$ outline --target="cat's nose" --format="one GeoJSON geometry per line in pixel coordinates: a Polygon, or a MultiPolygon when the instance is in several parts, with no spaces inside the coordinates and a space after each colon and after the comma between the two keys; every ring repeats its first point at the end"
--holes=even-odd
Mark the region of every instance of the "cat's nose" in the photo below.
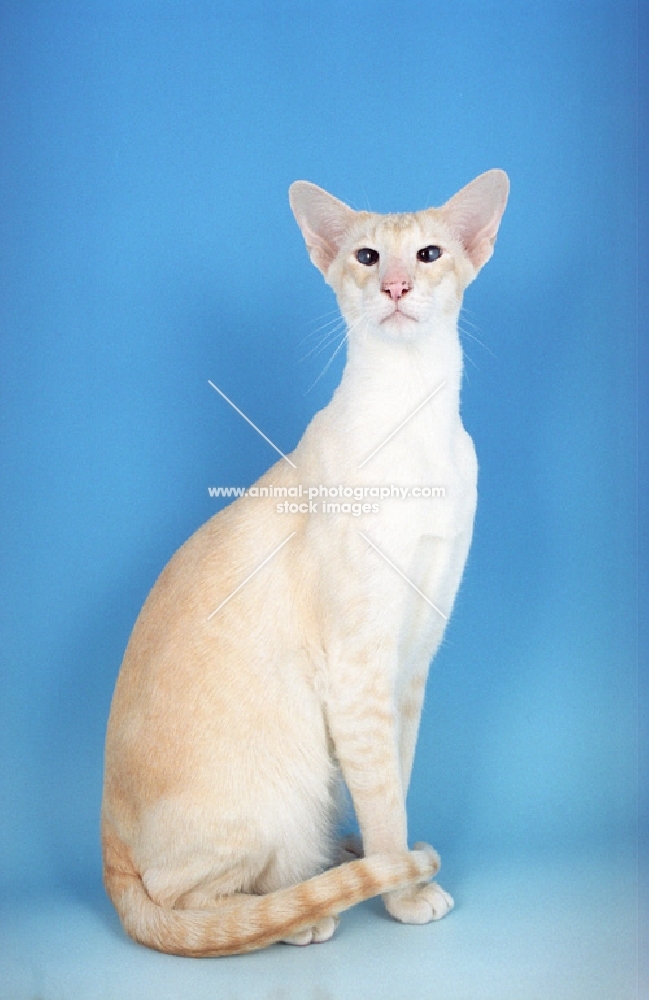
{"type": "Polygon", "coordinates": [[[412,284],[409,278],[404,272],[400,270],[396,272],[392,271],[387,273],[384,278],[381,287],[383,292],[389,296],[393,301],[397,301],[411,290],[412,284]]]}

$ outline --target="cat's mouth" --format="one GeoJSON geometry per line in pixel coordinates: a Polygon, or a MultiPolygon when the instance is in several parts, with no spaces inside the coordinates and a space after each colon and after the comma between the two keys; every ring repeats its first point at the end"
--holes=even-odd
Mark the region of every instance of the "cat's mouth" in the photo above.
{"type": "Polygon", "coordinates": [[[393,309],[380,321],[383,323],[392,320],[398,323],[409,322],[417,322],[418,320],[413,316],[402,308],[397,303],[393,309]]]}

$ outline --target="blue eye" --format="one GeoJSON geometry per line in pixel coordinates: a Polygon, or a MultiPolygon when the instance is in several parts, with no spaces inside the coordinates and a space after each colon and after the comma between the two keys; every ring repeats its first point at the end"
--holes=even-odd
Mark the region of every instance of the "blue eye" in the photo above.
{"type": "Polygon", "coordinates": [[[430,245],[417,251],[417,259],[424,263],[431,263],[438,259],[442,253],[440,246],[430,245]]]}
{"type": "Polygon", "coordinates": [[[361,248],[356,253],[356,258],[360,264],[370,267],[377,263],[379,259],[379,254],[376,250],[368,248],[361,248]]]}

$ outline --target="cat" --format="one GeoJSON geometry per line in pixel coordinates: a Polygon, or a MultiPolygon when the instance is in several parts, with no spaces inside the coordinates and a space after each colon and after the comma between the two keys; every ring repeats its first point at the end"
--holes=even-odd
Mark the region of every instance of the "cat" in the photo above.
{"type": "Polygon", "coordinates": [[[440,208],[393,216],[353,210],[317,186],[297,180],[288,195],[312,261],[335,292],[347,329],[347,362],[329,405],[315,415],[293,453],[280,459],[249,492],[209,520],[173,556],[149,594],[131,635],[115,690],[107,729],[102,824],[104,883],[126,930],[137,941],[165,952],[193,956],[219,956],[251,951],[279,941],[302,944],[330,939],[344,909],[380,893],[391,916],[405,923],[424,923],[445,916],[454,901],[432,878],[441,864],[435,851],[423,843],[408,851],[405,806],[428,667],[443,635],[469,551],[477,496],[477,464],[473,443],[461,423],[459,401],[463,359],[457,327],[463,291],[490,257],[508,196],[509,178],[501,169],[481,174],[440,208]],[[335,834],[343,785],[350,793],[363,840],[340,865],[335,834]],[[303,484],[319,491],[317,500],[289,502],[303,484]],[[396,496],[396,487],[420,490],[420,496],[396,496]],[[341,505],[329,510],[326,489],[341,505]],[[339,502],[347,494],[364,502],[339,502]]]}

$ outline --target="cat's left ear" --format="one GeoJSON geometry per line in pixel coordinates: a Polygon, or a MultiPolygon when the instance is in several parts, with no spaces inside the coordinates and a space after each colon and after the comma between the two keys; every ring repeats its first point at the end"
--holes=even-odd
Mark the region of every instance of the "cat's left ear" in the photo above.
{"type": "Polygon", "coordinates": [[[493,169],[480,175],[451,198],[441,209],[454,233],[459,239],[477,272],[491,257],[500,223],[507,201],[509,190],[509,180],[506,173],[499,169],[493,169]]]}
{"type": "Polygon", "coordinates": [[[330,266],[338,252],[342,238],[349,227],[356,212],[319,187],[307,181],[296,181],[289,187],[289,199],[291,208],[304,237],[312,261],[326,278],[330,266]]]}

